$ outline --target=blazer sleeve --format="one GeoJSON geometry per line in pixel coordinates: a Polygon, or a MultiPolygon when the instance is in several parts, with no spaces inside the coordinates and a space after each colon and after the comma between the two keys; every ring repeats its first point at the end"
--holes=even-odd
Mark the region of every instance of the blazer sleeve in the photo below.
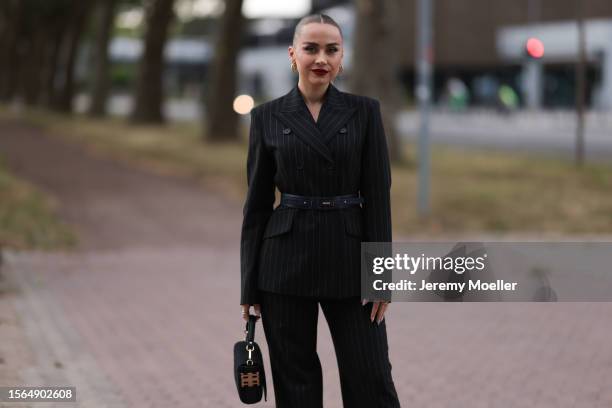
{"type": "Polygon", "coordinates": [[[361,179],[360,192],[365,201],[363,208],[364,220],[364,241],[371,242],[392,242],[391,208],[390,203],[391,173],[388,149],[380,108],[380,104],[378,100],[373,99],[370,106],[366,140],[364,144],[362,159],[361,179]]]}
{"type": "Polygon", "coordinates": [[[257,286],[258,276],[258,261],[262,238],[268,221],[273,211],[275,196],[274,176],[276,169],[274,158],[265,146],[263,138],[263,126],[259,109],[252,109],[251,114],[251,122],[249,134],[249,142],[247,160],[247,184],[248,188],[243,211],[243,217],[240,252],[241,262],[241,287],[240,304],[253,304],[261,302],[257,286]]]}
{"type": "MultiPolygon", "coordinates": [[[[390,194],[391,182],[391,172],[388,148],[380,108],[379,100],[372,99],[368,116],[367,134],[362,155],[362,161],[360,194],[364,197],[363,212],[363,221],[364,231],[363,242],[380,242],[389,243],[389,247],[381,251],[376,251],[376,256],[393,257],[393,251],[391,247],[392,237],[392,228],[390,194]]],[[[390,290],[375,292],[370,291],[371,300],[380,300],[391,302],[392,294],[390,290]]],[[[387,271],[382,275],[376,277],[384,282],[393,282],[393,271],[387,271]]]]}

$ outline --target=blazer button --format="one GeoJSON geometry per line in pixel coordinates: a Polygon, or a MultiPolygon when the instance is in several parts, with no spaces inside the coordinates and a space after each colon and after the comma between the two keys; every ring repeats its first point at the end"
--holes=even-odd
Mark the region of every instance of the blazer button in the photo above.
{"type": "Polygon", "coordinates": [[[348,130],[344,127],[343,127],[338,131],[341,133],[346,133],[347,131],[348,130]]]}
{"type": "Polygon", "coordinates": [[[284,134],[289,134],[291,131],[291,129],[289,128],[284,128],[283,131],[284,134]]]}

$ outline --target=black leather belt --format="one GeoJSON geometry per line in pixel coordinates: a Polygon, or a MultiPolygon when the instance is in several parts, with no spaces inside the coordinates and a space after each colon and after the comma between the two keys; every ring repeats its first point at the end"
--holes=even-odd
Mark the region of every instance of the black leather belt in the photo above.
{"type": "Polygon", "coordinates": [[[304,196],[282,193],[281,198],[280,206],[284,207],[306,209],[314,209],[323,210],[349,208],[349,207],[358,206],[364,203],[364,198],[356,194],[345,195],[326,197],[322,197],[304,196]]]}

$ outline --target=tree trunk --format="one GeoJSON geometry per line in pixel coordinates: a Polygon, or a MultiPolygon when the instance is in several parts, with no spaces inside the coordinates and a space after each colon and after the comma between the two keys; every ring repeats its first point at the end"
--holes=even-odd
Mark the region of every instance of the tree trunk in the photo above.
{"type": "Polygon", "coordinates": [[[20,25],[23,17],[23,4],[18,0],[9,0],[0,4],[0,26],[0,100],[6,102],[10,101],[15,95],[17,90],[18,76],[19,50],[19,33],[21,29],[20,25]]]}
{"type": "Polygon", "coordinates": [[[91,7],[91,0],[75,0],[72,8],[73,14],[62,45],[61,60],[60,81],[59,98],[55,107],[60,111],[65,112],[72,112],[72,102],[74,94],[74,78],[75,64],[83,32],[91,7]]]}
{"type": "Polygon", "coordinates": [[[216,141],[239,140],[238,125],[238,115],[233,109],[233,101],[236,91],[237,56],[240,48],[242,36],[243,18],[241,11],[243,0],[226,0],[225,5],[225,11],[219,26],[215,47],[214,58],[211,69],[211,76],[207,79],[208,87],[205,106],[206,113],[204,138],[209,141],[216,141]]]}
{"type": "Polygon", "coordinates": [[[132,122],[139,123],[164,123],[164,118],[162,113],[163,93],[164,49],[167,37],[168,29],[173,18],[173,0],[149,0],[146,5],[147,13],[144,52],[140,62],[138,79],[134,99],[134,107],[131,117],[132,122]]]}
{"type": "Polygon", "coordinates": [[[392,161],[399,162],[403,160],[401,143],[394,125],[396,116],[402,104],[401,84],[397,77],[398,66],[396,45],[397,41],[394,32],[399,22],[399,0],[356,0],[356,21],[353,63],[349,83],[351,91],[357,94],[372,96],[380,100],[382,117],[388,142],[389,153],[392,161]]]}
{"type": "Polygon", "coordinates": [[[116,9],[116,0],[107,0],[98,4],[99,17],[95,43],[95,55],[94,59],[95,69],[91,103],[89,110],[89,114],[93,116],[106,116],[106,104],[108,96],[110,84],[110,80],[109,73],[110,65],[108,49],[114,21],[116,9]]]}
{"type": "Polygon", "coordinates": [[[56,78],[58,77],[59,65],[60,61],[59,60],[62,42],[65,35],[65,27],[62,25],[56,25],[49,33],[48,43],[45,52],[42,74],[42,81],[40,101],[41,105],[50,109],[54,107],[54,103],[59,99],[56,78]]]}
{"type": "Polygon", "coordinates": [[[21,85],[24,100],[27,105],[32,106],[39,104],[41,93],[42,69],[44,58],[45,46],[47,43],[47,32],[39,26],[38,29],[30,33],[30,37],[28,40],[28,46],[25,50],[22,60],[23,62],[21,72],[22,76],[21,85]]]}

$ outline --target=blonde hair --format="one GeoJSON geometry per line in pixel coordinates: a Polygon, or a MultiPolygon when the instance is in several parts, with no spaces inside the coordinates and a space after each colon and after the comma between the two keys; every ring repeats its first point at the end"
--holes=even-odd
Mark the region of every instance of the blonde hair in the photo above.
{"type": "Polygon", "coordinates": [[[340,27],[333,18],[328,15],[324,14],[313,14],[304,17],[298,22],[295,28],[293,39],[293,45],[295,46],[297,38],[300,34],[303,27],[304,26],[310,23],[318,23],[329,24],[338,28],[341,38],[343,39],[342,31],[340,27]]]}

